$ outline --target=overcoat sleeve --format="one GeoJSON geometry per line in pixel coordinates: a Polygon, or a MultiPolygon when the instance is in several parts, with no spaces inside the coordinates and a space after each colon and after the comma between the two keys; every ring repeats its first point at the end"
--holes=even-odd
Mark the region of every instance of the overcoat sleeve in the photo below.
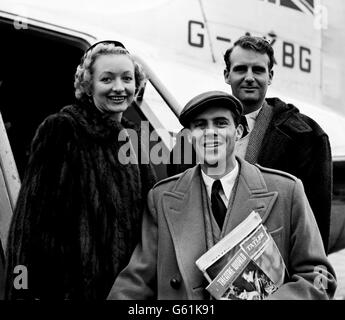
{"type": "Polygon", "coordinates": [[[316,300],[333,298],[336,287],[335,273],[326,256],[319,231],[308,201],[305,195],[302,182],[298,179],[296,182],[291,201],[292,204],[289,251],[287,268],[289,273],[289,280],[284,284],[273,294],[268,299],[278,299],[282,300],[291,299],[316,300]]]}
{"type": "Polygon", "coordinates": [[[71,195],[76,183],[73,172],[76,168],[72,165],[77,155],[71,143],[74,132],[70,119],[62,115],[54,115],[49,117],[40,125],[32,142],[30,158],[21,187],[18,199],[11,223],[7,251],[7,264],[6,297],[10,299],[39,299],[43,297],[54,298],[54,292],[58,292],[65,280],[62,275],[64,271],[63,262],[67,250],[66,241],[72,219],[68,215],[73,209],[71,204],[73,200],[71,195]],[[14,285],[15,276],[14,269],[18,265],[22,265],[27,269],[28,283],[27,289],[18,290],[14,285]]]}
{"type": "Polygon", "coordinates": [[[331,208],[333,179],[331,150],[328,136],[325,133],[316,137],[314,144],[308,147],[304,146],[306,148],[311,148],[311,152],[307,153],[304,158],[300,159],[301,166],[300,171],[297,176],[302,180],[306,193],[318,225],[326,251],[328,253],[331,218],[331,208]]]}
{"type": "Polygon", "coordinates": [[[157,242],[158,244],[157,236],[158,232],[156,211],[154,207],[153,196],[153,190],[151,190],[148,195],[148,204],[143,216],[141,240],[134,251],[128,265],[124,268],[116,279],[114,284],[108,296],[108,300],[141,300],[156,299],[157,287],[157,242]]]}

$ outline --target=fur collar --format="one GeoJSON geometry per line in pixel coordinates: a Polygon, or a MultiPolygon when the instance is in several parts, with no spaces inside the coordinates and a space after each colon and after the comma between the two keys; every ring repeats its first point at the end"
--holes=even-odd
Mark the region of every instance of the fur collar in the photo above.
{"type": "Polygon", "coordinates": [[[73,117],[74,119],[85,132],[94,138],[99,139],[117,139],[119,134],[122,129],[126,129],[130,128],[138,131],[138,127],[132,122],[123,117],[120,124],[118,121],[112,119],[109,114],[100,112],[93,103],[83,101],[75,104],[64,107],[61,111],[62,113],[66,113],[73,117]]]}

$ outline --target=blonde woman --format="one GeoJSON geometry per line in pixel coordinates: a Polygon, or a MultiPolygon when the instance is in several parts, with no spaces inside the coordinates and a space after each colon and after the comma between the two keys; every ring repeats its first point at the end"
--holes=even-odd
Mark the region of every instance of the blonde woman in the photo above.
{"type": "MultiPolygon", "coordinates": [[[[149,165],[141,165],[139,161],[123,165],[119,158],[123,143],[118,138],[121,131],[137,128],[123,117],[123,113],[132,103],[136,94],[143,86],[146,79],[142,69],[129,53],[115,41],[103,41],[92,46],[85,53],[75,75],[75,95],[78,100],[75,104],[65,107],[58,113],[48,117],[39,127],[32,143],[32,151],[11,225],[8,244],[6,294],[6,299],[105,299],[117,275],[127,264],[131,254],[140,236],[141,215],[148,191],[155,181],[155,174],[149,165]],[[17,290],[13,283],[15,276],[13,272],[16,265],[23,265],[28,269],[28,288],[24,290],[17,290]]],[[[58,93],[52,87],[52,99],[58,93]]]]}

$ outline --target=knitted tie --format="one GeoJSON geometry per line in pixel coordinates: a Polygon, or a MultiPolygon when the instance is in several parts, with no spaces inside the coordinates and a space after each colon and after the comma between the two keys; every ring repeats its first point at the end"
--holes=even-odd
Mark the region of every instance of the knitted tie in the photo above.
{"type": "Polygon", "coordinates": [[[220,196],[220,192],[222,188],[220,180],[215,180],[212,186],[211,197],[212,212],[221,230],[223,225],[223,224],[226,213],[226,207],[223,201],[220,196]]]}

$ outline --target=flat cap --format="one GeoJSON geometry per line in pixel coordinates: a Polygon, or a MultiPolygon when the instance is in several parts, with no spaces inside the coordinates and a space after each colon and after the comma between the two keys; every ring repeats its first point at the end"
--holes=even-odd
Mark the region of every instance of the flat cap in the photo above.
{"type": "Polygon", "coordinates": [[[221,107],[226,108],[233,112],[240,117],[241,117],[243,111],[243,107],[241,103],[238,99],[231,95],[225,92],[221,91],[209,91],[203,93],[196,96],[188,102],[181,112],[179,116],[179,121],[184,127],[188,127],[191,120],[198,114],[208,107],[221,107]]]}

